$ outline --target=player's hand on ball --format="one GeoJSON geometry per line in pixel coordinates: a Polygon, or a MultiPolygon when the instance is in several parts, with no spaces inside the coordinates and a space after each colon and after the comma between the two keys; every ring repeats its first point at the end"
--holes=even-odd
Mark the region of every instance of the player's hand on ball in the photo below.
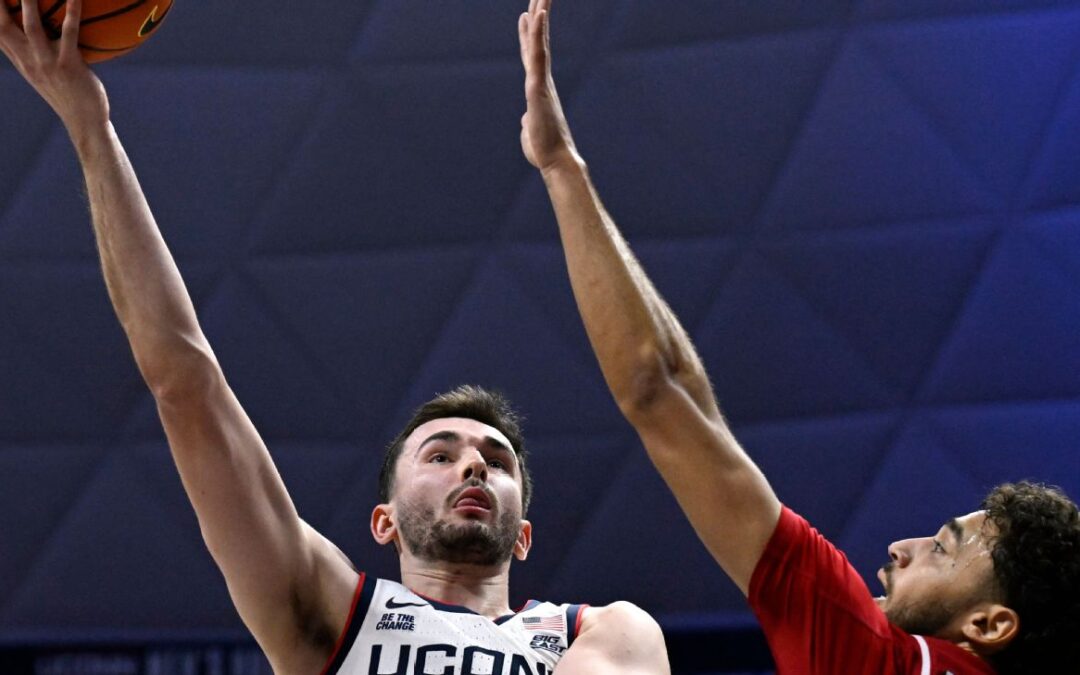
{"type": "Polygon", "coordinates": [[[519,39],[522,59],[526,73],[525,90],[528,109],[522,119],[521,144],[527,160],[543,172],[564,163],[578,161],[578,155],[554,83],[551,67],[549,21],[551,0],[531,0],[529,10],[519,18],[519,39]]]}
{"type": "Polygon", "coordinates": [[[23,30],[16,24],[6,7],[0,12],[0,48],[16,68],[55,111],[74,136],[79,129],[107,124],[109,116],[108,100],[103,86],[84,61],[78,49],[78,36],[83,0],[68,0],[60,39],[50,40],[42,23],[38,0],[22,0],[23,30]]]}

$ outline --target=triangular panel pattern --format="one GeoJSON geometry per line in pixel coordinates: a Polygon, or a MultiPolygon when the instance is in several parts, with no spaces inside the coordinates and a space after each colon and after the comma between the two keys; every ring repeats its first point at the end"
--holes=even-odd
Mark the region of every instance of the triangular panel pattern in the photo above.
{"type": "MultiPolygon", "coordinates": [[[[1080,0],[716,0],[559,2],[551,15],[555,76],[579,147],[607,208],[698,346],[727,419],[782,499],[842,547],[876,593],[875,573],[892,541],[931,532],[947,518],[973,510],[993,484],[1025,478],[1055,483],[1080,498],[1080,68],[1080,0]]],[[[95,68],[109,91],[114,122],[189,287],[203,327],[238,397],[262,434],[302,516],[372,575],[397,576],[397,557],[368,533],[382,451],[414,408],[438,392],[468,381],[503,389],[523,412],[535,487],[536,548],[512,573],[512,597],[599,603],[629,598],[673,626],[751,619],[743,598],[702,547],[610,396],[579,320],[544,182],[520,155],[520,121],[525,105],[515,22],[528,3],[390,0],[293,3],[271,0],[260,4],[178,2],[154,40],[132,54],[95,68]]],[[[0,63],[0,531],[0,642],[19,636],[244,635],[243,628],[204,544],[98,268],[81,173],[64,127],[4,58],[0,63]]]]}

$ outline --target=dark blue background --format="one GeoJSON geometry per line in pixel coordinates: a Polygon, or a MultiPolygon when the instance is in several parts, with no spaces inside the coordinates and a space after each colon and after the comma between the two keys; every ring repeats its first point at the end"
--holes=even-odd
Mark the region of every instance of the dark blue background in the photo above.
{"type": "MultiPolygon", "coordinates": [[[[870,581],[891,540],[933,532],[947,517],[973,510],[987,488],[1006,479],[1031,478],[1080,488],[1080,2],[1021,0],[680,0],[561,0],[553,14],[556,78],[576,136],[607,205],[699,346],[733,427],[781,496],[841,546],[870,581]]],[[[536,480],[534,556],[513,570],[512,596],[605,603],[623,597],[645,606],[675,632],[738,625],[748,617],[743,599],[704,552],[606,392],[573,306],[552,216],[541,182],[521,157],[517,134],[524,101],[514,22],[525,4],[508,0],[233,2],[179,0],[159,34],[137,53],[97,69],[111,92],[115,121],[200,309],[200,317],[236,391],[268,442],[302,515],[370,572],[396,575],[395,555],[377,548],[367,531],[380,453],[413,406],[462,381],[502,388],[525,412],[536,480]]],[[[196,639],[243,634],[223,582],[205,549],[100,278],[77,171],[65,134],[51,113],[6,64],[0,70],[0,537],[0,642],[27,645],[46,639],[196,639]]]]}

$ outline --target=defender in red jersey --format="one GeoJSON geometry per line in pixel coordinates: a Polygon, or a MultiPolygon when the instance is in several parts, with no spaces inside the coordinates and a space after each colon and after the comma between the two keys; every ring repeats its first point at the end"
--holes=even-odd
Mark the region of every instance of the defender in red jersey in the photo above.
{"type": "Polygon", "coordinates": [[[749,600],[763,627],[780,673],[880,673],[884,675],[944,675],[989,674],[994,672],[988,663],[968,650],[949,641],[909,633],[890,622],[860,577],[836,548],[793,511],[783,507],[777,527],[750,580],[749,600]]]}
{"type": "Polygon", "coordinates": [[[556,213],[576,301],[610,390],[710,553],[745,594],[759,616],[782,675],[896,673],[900,675],[1075,672],[1080,662],[1080,525],[1076,505],[1055,489],[1025,483],[995,488],[979,511],[947,521],[934,536],[895,542],[888,549],[891,560],[879,573],[887,594],[876,601],[843,556],[796,515],[783,507],[761,472],[736,441],[721,414],[703,365],[685,331],[648,279],[600,201],[572,137],[553,82],[547,36],[549,0],[540,0],[536,19],[543,23],[544,37],[526,44],[528,112],[523,120],[522,142],[527,158],[541,171],[556,213]]]}

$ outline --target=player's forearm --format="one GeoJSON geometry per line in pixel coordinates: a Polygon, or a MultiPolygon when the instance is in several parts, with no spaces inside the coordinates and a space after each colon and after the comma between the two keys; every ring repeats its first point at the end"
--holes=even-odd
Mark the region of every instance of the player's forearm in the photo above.
{"type": "Polygon", "coordinates": [[[125,151],[111,124],[106,122],[95,126],[75,129],[71,133],[84,173],[96,239],[107,288],[117,315],[129,339],[134,355],[146,381],[156,392],[180,385],[182,379],[201,370],[190,366],[212,362],[213,357],[198,325],[195,311],[180,274],[156,224],[125,151]]]}
{"type": "Polygon", "coordinates": [[[601,202],[590,180],[584,162],[577,160],[562,163],[545,171],[544,178],[558,221],[573,291],[591,343],[609,387],[623,411],[631,418],[648,407],[664,387],[677,386],[685,390],[699,407],[711,414],[716,411],[711,389],[698,356],[684,330],[645,274],[601,202]]]}

